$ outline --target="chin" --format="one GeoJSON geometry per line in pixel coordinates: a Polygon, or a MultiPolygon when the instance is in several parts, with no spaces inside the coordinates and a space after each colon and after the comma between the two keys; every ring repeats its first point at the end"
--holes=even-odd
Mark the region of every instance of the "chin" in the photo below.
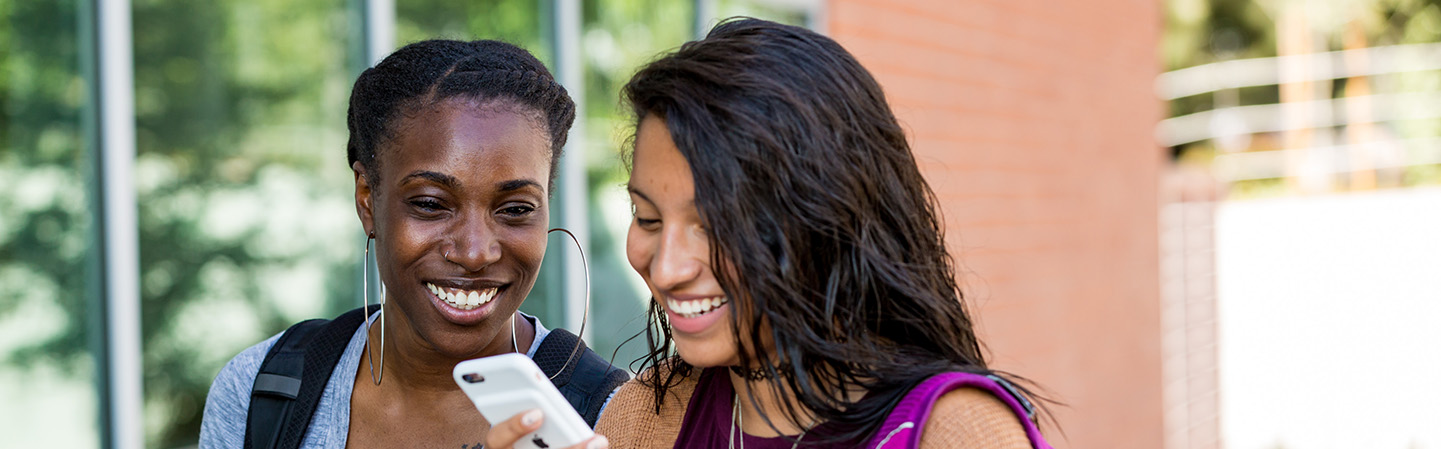
{"type": "Polygon", "coordinates": [[[677,354],[688,364],[700,368],[731,366],[739,364],[739,358],[735,349],[735,345],[728,342],[690,342],[677,338],[675,342],[677,354]]]}

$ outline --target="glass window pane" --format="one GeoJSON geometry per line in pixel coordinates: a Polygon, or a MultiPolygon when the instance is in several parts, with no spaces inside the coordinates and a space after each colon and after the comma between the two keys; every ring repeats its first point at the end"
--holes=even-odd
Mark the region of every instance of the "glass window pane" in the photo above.
{"type": "Polygon", "coordinates": [[[716,0],[717,19],[721,19],[738,16],[753,17],[788,24],[800,26],[809,26],[809,16],[806,6],[806,2],[767,0],[716,0]]]}
{"type": "Polygon", "coordinates": [[[631,112],[620,107],[621,89],[639,67],[664,52],[675,48],[692,37],[694,0],[600,0],[584,3],[581,56],[584,60],[587,104],[585,145],[587,160],[593,302],[591,318],[607,325],[592,327],[591,335],[596,352],[609,359],[615,353],[614,363],[625,368],[646,351],[644,337],[620,344],[644,330],[646,309],[650,296],[643,282],[630,266],[625,256],[625,237],[631,221],[630,200],[624,186],[628,176],[620,157],[633,126],[631,112]]]}
{"type": "Polygon", "coordinates": [[[359,261],[364,244],[353,203],[353,179],[346,160],[346,108],[359,54],[357,2],[345,0],[249,1],[135,0],[133,12],[138,156],[136,166],[139,212],[147,441],[150,447],[174,447],[195,444],[208,386],[218,371],[234,354],[301,319],[330,316],[358,305],[359,261]]]}
{"type": "Polygon", "coordinates": [[[7,447],[97,447],[99,443],[95,348],[101,337],[94,333],[100,295],[93,187],[93,156],[88,123],[94,112],[83,62],[92,57],[86,34],[81,32],[82,3],[75,0],[37,1],[0,0],[0,396],[8,404],[0,409],[0,432],[7,447]]]}
{"type": "Polygon", "coordinates": [[[532,52],[543,62],[550,63],[550,52],[546,45],[545,35],[549,22],[542,5],[549,2],[529,0],[417,0],[396,2],[396,33],[399,45],[426,39],[442,38],[463,40],[484,39],[498,39],[518,45],[532,52]]]}

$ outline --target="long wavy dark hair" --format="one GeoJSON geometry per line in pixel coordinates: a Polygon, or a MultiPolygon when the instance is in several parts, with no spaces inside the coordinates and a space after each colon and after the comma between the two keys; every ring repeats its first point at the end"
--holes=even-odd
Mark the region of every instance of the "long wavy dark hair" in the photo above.
{"type": "MultiPolygon", "coordinates": [[[[652,114],[664,120],[675,143],[692,168],[697,206],[711,242],[711,263],[720,285],[738,306],[730,308],[735,337],[741,344],[741,367],[760,366],[779,393],[793,392],[800,404],[786,403],[786,417],[796,423],[806,423],[798,404],[842,431],[830,441],[861,444],[875,433],[890,411],[914,385],[935,374],[954,370],[991,375],[955,279],[955,265],[945,246],[936,198],[920,172],[904,132],[894,116],[878,83],[853,56],[831,39],[804,28],[741,17],[718,24],[704,39],[690,42],[644,67],[625,86],[623,95],[639,122],[652,114]],[[863,399],[850,400],[847,392],[860,388],[868,392],[863,399]]],[[[657,413],[668,390],[695,369],[676,356],[664,310],[651,300],[646,334],[650,352],[636,362],[653,374],[640,379],[654,389],[657,413]]]]}

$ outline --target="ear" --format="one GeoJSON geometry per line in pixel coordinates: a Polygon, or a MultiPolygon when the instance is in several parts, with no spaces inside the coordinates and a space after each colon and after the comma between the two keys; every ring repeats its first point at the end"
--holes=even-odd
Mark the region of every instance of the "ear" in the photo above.
{"type": "Polygon", "coordinates": [[[362,224],[364,231],[367,236],[373,235],[375,231],[375,227],[373,209],[373,191],[368,182],[366,168],[358,161],[352,164],[352,168],[355,179],[355,199],[358,216],[362,224]]]}

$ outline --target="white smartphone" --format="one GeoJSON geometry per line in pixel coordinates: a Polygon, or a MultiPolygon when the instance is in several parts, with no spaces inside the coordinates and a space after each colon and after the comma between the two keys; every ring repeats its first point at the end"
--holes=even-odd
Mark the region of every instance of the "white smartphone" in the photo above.
{"type": "Polygon", "coordinates": [[[515,448],[535,449],[560,448],[580,443],[594,435],[592,430],[566,400],[537,365],[529,358],[517,352],[469,360],[457,364],[453,371],[454,380],[472,401],[485,419],[494,425],[502,422],[522,412],[538,408],[545,414],[542,425],[534,434],[525,436],[516,442],[515,448]]]}

